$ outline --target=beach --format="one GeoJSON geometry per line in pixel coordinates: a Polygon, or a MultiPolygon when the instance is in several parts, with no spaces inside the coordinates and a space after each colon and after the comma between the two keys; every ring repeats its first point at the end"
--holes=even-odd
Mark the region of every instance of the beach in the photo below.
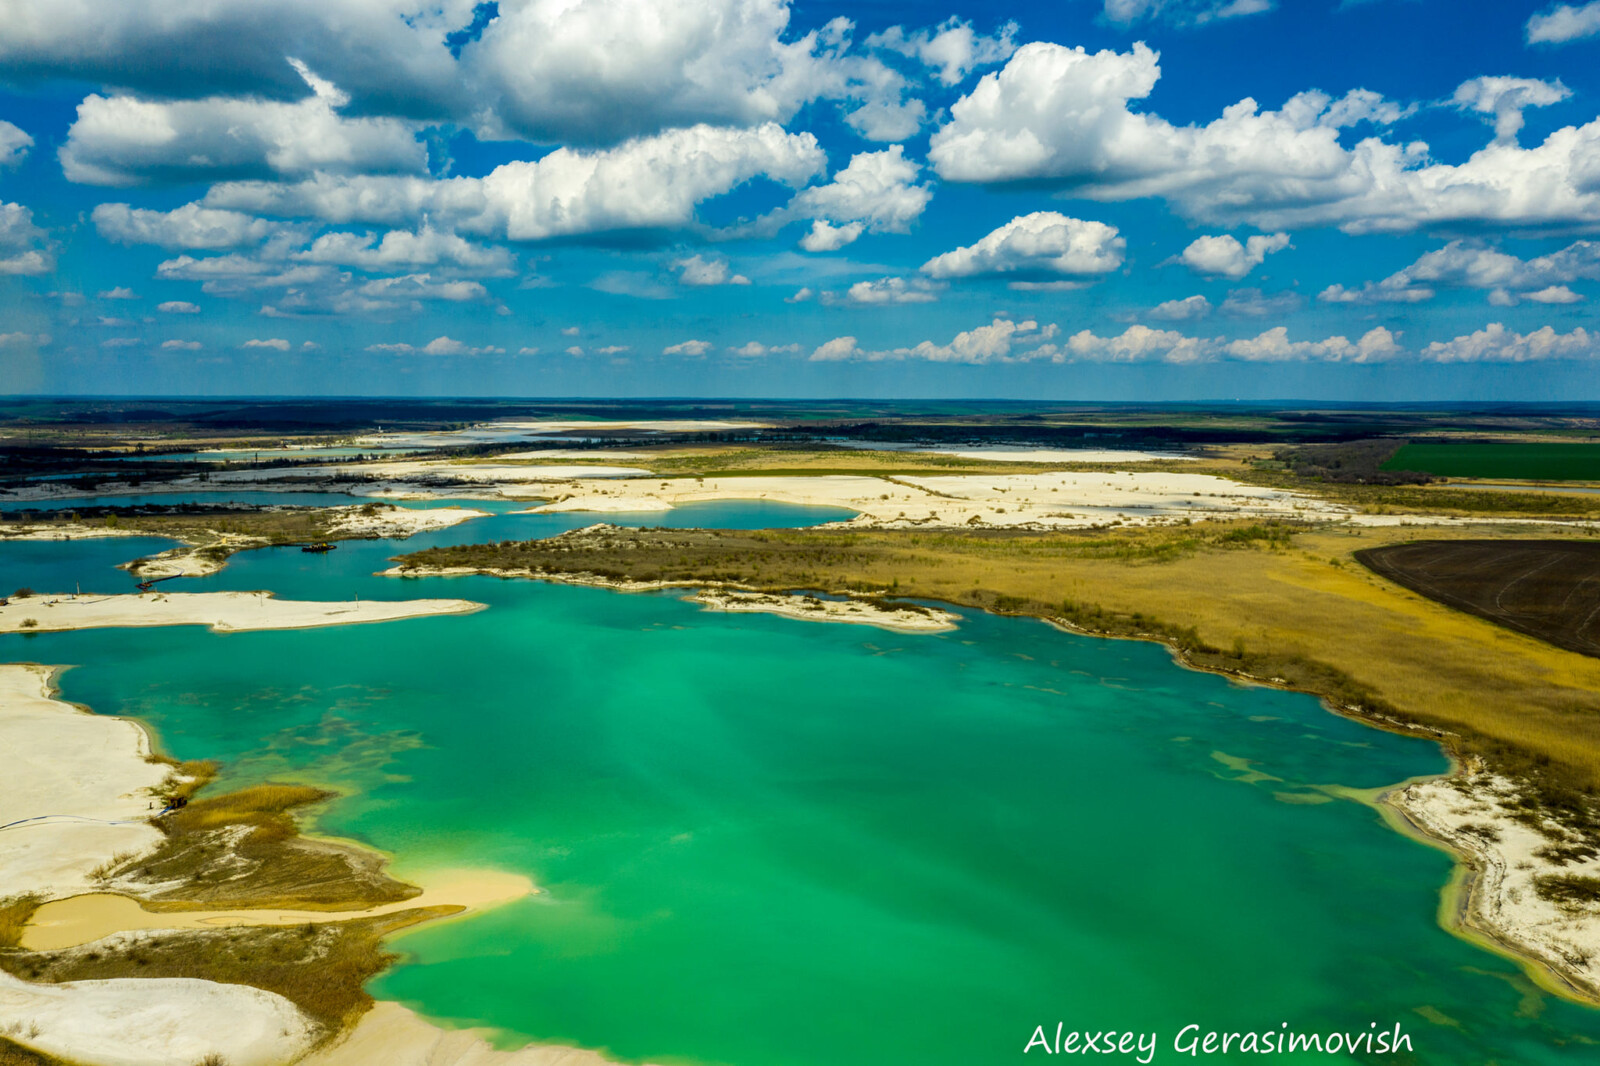
{"type": "Polygon", "coordinates": [[[156,591],[141,594],[103,595],[36,594],[25,598],[13,598],[0,609],[0,632],[50,632],[99,627],[189,625],[205,625],[218,632],[284,629],[391,621],[480,610],[484,605],[465,600],[363,601],[334,602],[277,600],[270,592],[169,593],[156,591]]]}

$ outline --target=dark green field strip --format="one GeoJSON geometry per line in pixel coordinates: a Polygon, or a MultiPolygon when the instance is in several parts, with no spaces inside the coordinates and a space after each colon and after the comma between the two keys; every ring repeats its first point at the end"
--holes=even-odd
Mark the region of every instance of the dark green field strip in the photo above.
{"type": "Polygon", "coordinates": [[[1356,551],[1355,558],[1376,573],[1430,599],[1575,652],[1600,658],[1600,543],[1556,540],[1429,540],[1356,551]]]}
{"type": "Polygon", "coordinates": [[[1534,480],[1600,480],[1600,443],[1567,443],[1563,444],[1409,444],[1402,447],[1382,465],[1381,469],[1392,471],[1409,470],[1450,477],[1529,479],[1534,480]]]}

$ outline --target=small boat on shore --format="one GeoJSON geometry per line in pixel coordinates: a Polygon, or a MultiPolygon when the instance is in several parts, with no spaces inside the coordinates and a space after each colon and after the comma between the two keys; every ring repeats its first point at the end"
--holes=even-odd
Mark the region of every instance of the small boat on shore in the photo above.
{"type": "Polygon", "coordinates": [[[326,541],[319,541],[301,546],[302,552],[319,553],[325,553],[333,550],[338,546],[326,541]]]}

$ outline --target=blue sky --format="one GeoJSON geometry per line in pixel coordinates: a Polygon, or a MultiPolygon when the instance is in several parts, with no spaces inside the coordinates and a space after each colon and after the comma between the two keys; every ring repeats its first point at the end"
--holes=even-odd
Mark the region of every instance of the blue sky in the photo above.
{"type": "Polygon", "coordinates": [[[1600,275],[1600,6],[1453,0],[1059,0],[1047,4],[786,3],[781,0],[78,0],[0,0],[0,391],[65,393],[838,396],[1081,399],[1600,399],[1600,337],[1591,318],[1600,275]]]}

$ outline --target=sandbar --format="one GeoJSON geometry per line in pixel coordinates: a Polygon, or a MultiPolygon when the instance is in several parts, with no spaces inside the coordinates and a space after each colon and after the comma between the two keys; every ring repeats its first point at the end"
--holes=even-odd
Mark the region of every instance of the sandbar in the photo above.
{"type": "Polygon", "coordinates": [[[22,933],[19,946],[30,951],[52,951],[75,947],[118,933],[139,930],[185,930],[247,925],[295,925],[331,922],[372,917],[435,906],[480,910],[525,897],[538,891],[526,876],[495,870],[446,870],[411,878],[424,889],[418,896],[356,911],[318,911],[272,908],[239,908],[223,910],[148,910],[136,899],[116,893],[91,892],[45,903],[35,911],[22,933]]]}
{"type": "Polygon", "coordinates": [[[179,625],[205,625],[218,632],[288,629],[389,621],[437,615],[470,613],[485,608],[484,604],[459,599],[434,599],[395,601],[281,601],[266,592],[151,593],[141,594],[72,596],[67,594],[35,595],[0,606],[0,632],[51,632],[101,627],[133,627],[179,625]]]}

